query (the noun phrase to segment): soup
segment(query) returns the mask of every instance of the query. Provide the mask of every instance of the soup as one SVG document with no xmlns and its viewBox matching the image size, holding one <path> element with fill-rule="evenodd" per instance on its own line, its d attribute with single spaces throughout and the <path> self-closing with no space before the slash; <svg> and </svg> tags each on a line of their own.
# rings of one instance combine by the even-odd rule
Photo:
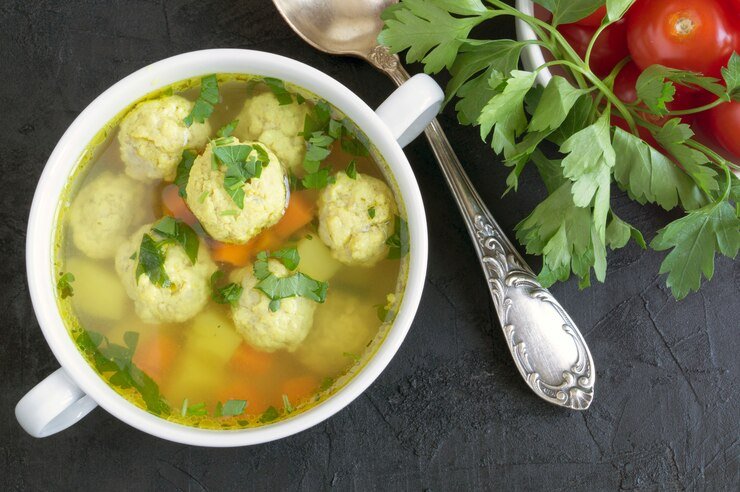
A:
<svg viewBox="0 0 740 492">
<path fill-rule="evenodd" d="M 142 409 L 173 422 L 204 428 L 235 429 L 261 425 L 294 415 L 320 402 L 348 382 L 378 348 L 401 302 L 407 272 L 408 234 L 402 201 L 387 167 L 363 133 L 337 109 L 304 90 L 275 79 L 221 73 L 175 84 L 134 104 L 107 125 L 85 150 L 59 210 L 55 263 L 59 306 L 79 350 L 110 387 Z"/>
</svg>

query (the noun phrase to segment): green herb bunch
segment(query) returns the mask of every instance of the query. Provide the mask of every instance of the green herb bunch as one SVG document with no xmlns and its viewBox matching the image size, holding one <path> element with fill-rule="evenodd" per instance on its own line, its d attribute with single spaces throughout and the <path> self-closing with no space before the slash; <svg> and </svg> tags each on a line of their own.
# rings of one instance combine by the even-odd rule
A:
<svg viewBox="0 0 740 492">
<path fill-rule="evenodd" d="M 481 135 L 511 170 L 507 178 L 507 192 L 518 188 L 520 174 L 529 163 L 535 163 L 549 194 L 516 228 L 516 236 L 528 253 L 544 257 L 539 279 L 547 286 L 576 274 L 582 288 L 590 285 L 591 271 L 603 283 L 607 271 L 606 250 L 624 247 L 631 238 L 645 249 L 642 233 L 617 216 L 611 206 L 612 182 L 640 204 L 653 203 L 669 211 L 680 206 L 684 214 L 658 231 L 650 246 L 657 251 L 670 250 L 659 269 L 677 300 L 700 287 L 702 277 L 713 277 L 715 252 L 734 259 L 740 246 L 740 181 L 731 171 L 740 168 L 693 138 L 693 132 L 678 116 L 703 111 L 730 100 L 740 100 L 740 57 L 735 52 L 722 72 L 724 81 L 694 73 L 653 65 L 641 74 L 637 83 L 638 101 L 623 103 L 613 92 L 614 79 L 630 58 L 623 60 L 602 80 L 589 67 L 591 50 L 602 31 L 622 17 L 635 0 L 534 0 L 554 15 L 550 23 L 525 14 L 499 0 L 404 0 L 384 11 L 385 26 L 378 39 L 396 53 L 407 49 L 406 61 L 423 63 L 426 73 L 436 73 L 445 69 L 452 75 L 446 89 L 446 101 L 454 100 L 459 123 L 479 126 Z M 587 16 L 606 3 L 607 14 L 582 60 L 556 28 L 558 24 L 574 22 Z M 532 28 L 538 40 L 474 39 L 469 36 L 474 27 L 502 15 L 522 20 Z M 665 105 L 672 100 L 677 85 L 702 88 L 714 94 L 715 100 L 703 107 L 671 112 Z M 517 69 L 523 48 L 535 44 L 552 54 L 553 59 L 532 72 Z M 554 75 L 546 88 L 534 84 L 539 71 L 558 66 L 567 76 Z M 550 159 L 539 149 L 546 140 L 556 145 L 561 155 Z M 648 131 L 662 148 L 651 147 L 639 135 Z M 612 124 L 612 117 L 624 119 L 628 132 Z M 668 118 L 662 127 L 651 122 L 652 115 Z"/>
</svg>

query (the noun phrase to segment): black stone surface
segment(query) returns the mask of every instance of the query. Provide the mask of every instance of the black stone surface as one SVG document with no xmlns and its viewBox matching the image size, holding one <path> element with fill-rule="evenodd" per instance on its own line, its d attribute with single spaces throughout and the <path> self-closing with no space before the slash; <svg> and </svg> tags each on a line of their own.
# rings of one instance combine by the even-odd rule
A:
<svg viewBox="0 0 740 492">
<path fill-rule="evenodd" d="M 0 242 L 4 255 L 0 263 L 2 338 L 0 345 L 0 485 L 9 490 L 140 490 L 335 489 L 342 490 L 455 489 L 567 490 L 658 489 L 736 490 L 740 482 L 738 332 L 740 313 L 740 262 L 719 259 L 713 280 L 680 303 L 674 302 L 657 273 L 661 255 L 630 246 L 611 255 L 607 283 L 579 292 L 573 281 L 552 288 L 584 333 L 594 356 L 598 373 L 595 402 L 587 413 L 568 412 L 542 402 L 527 389 L 510 360 L 467 234 L 424 139 L 414 142 L 406 149 L 425 198 L 430 234 L 430 259 L 427 283 L 416 321 L 395 359 L 366 393 L 330 420 L 295 436 L 261 446 L 236 449 L 205 449 L 169 443 L 132 429 L 99 409 L 71 429 L 44 440 L 31 439 L 15 423 L 13 406 L 28 389 L 58 367 L 38 328 L 27 290 L 24 261 L 25 227 L 35 185 L 46 160 L 64 130 L 92 99 L 123 76 L 161 58 L 192 50 L 217 47 L 253 48 L 290 56 L 318 68 L 346 84 L 374 107 L 394 88 L 389 79 L 358 60 L 327 56 L 308 47 L 284 24 L 269 1 L 52 1 L 0 2 L 0 104 L 3 126 L 0 136 Z M 533 175 L 525 174 L 519 193 L 503 199 L 505 169 L 472 128 L 459 126 L 449 109 L 440 118 L 456 150 L 487 203 L 508 232 L 532 208 L 544 191 Z M 651 236 L 670 216 L 653 208 L 636 206 L 619 193 L 615 200 L 618 214 Z M 506 20 L 489 27 L 490 36 L 513 36 L 512 26 Z"/>
</svg>

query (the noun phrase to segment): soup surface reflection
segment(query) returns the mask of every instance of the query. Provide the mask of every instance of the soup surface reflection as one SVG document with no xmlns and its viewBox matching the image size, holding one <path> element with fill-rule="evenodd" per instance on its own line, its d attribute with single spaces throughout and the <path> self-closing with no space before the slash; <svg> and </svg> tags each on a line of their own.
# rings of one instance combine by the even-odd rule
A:
<svg viewBox="0 0 740 492">
<path fill-rule="evenodd" d="M 401 301 L 407 268 L 408 236 L 404 210 L 391 175 L 365 136 L 335 108 L 302 89 L 273 79 L 224 74 L 181 83 L 149 96 L 127 109 L 94 138 L 69 183 L 67 197 L 60 208 L 56 262 L 59 302 L 72 337 L 87 360 L 113 389 L 146 411 L 175 422 L 204 428 L 235 429 L 260 425 L 296 414 L 325 399 L 349 380 L 377 349 Z"/>
</svg>

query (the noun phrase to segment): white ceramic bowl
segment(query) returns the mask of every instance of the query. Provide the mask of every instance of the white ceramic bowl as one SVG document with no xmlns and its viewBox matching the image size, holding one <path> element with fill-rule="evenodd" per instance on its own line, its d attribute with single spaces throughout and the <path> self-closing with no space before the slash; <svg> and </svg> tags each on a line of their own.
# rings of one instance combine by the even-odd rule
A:
<svg viewBox="0 0 740 492">
<path fill-rule="evenodd" d="M 141 430 L 162 438 L 178 442 L 206 446 L 235 446 L 255 444 L 281 438 L 301 431 L 322 421 L 337 412 L 357 397 L 375 380 L 397 351 L 409 329 L 419 303 L 425 278 L 427 259 L 427 228 L 422 200 L 414 175 L 397 139 L 405 143 L 416 137 L 437 112 L 443 98 L 442 90 L 427 76 L 417 75 L 399 89 L 375 112 L 351 91 L 324 73 L 291 59 L 262 52 L 228 49 L 220 49 L 188 53 L 163 60 L 141 69 L 117 83 L 92 102 L 76 119 L 62 137 L 49 159 L 38 184 L 30 214 L 27 238 L 27 265 L 29 288 L 35 310 L 42 332 L 62 367 L 26 394 L 16 407 L 16 415 L 23 428 L 36 437 L 50 435 L 73 424 L 98 405 L 123 421 Z M 212 73 L 245 73 L 279 78 L 302 87 L 327 100 L 354 121 L 367 136 L 387 162 L 395 178 L 407 212 L 410 235 L 410 248 L 408 280 L 404 296 L 396 319 L 376 353 L 359 373 L 327 400 L 303 413 L 279 422 L 252 429 L 224 431 L 199 429 L 170 422 L 142 410 L 119 395 L 102 380 L 83 358 L 69 334 L 57 309 L 53 261 L 53 240 L 60 196 L 83 151 L 93 136 L 109 121 L 134 101 L 160 88 L 178 81 Z"/>
</svg>

